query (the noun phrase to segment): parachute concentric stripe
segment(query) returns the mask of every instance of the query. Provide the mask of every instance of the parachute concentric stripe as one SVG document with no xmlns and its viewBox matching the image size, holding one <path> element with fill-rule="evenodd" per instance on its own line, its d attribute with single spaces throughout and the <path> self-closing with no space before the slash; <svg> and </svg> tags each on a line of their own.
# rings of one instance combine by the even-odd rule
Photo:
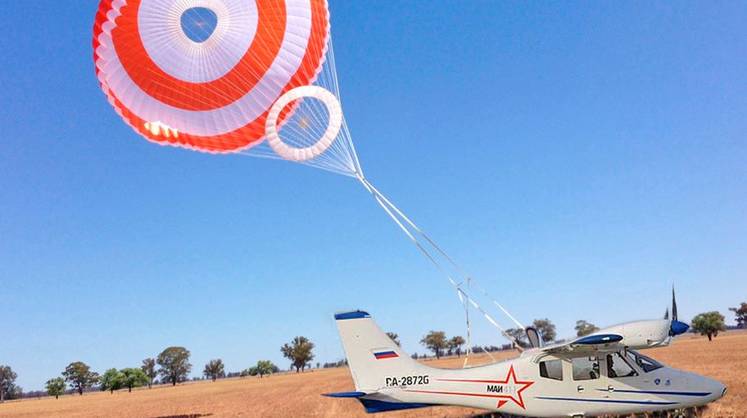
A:
<svg viewBox="0 0 747 418">
<path fill-rule="evenodd" d="M 266 114 L 277 98 L 294 87 L 312 84 L 322 67 L 329 36 L 329 22 L 326 0 L 187 0 L 101 0 L 95 22 L 93 45 L 97 77 L 110 102 L 126 122 L 147 139 L 163 144 L 175 145 L 208 152 L 230 152 L 256 144 L 264 138 Z M 214 30 L 204 42 L 194 42 L 184 32 L 179 21 L 183 12 L 194 7 L 207 7 L 218 17 Z M 283 110 L 279 119 L 281 124 L 294 108 L 290 106 Z"/>
</svg>

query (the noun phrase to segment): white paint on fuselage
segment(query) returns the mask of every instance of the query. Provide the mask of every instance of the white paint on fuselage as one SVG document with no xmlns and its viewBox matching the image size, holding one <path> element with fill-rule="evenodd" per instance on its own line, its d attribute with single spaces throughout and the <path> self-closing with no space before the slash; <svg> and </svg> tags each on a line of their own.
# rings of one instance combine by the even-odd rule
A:
<svg viewBox="0 0 747 418">
<path fill-rule="evenodd" d="M 412 359 L 378 327 L 367 312 L 355 311 L 336 315 L 336 321 L 356 391 L 329 395 L 359 398 L 370 412 L 433 405 L 453 405 L 473 407 L 525 416 L 544 417 L 633 413 L 676 409 L 706 404 L 723 396 L 725 388 L 721 383 L 705 377 L 667 367 L 618 343 L 626 340 L 633 345 L 646 346 L 668 344 L 672 337 L 657 329 L 670 327 L 668 321 L 642 321 L 609 328 L 623 336 L 619 342 L 590 345 L 580 340 L 524 351 L 518 358 L 483 366 L 460 369 L 433 368 Z"/>
<path fill-rule="evenodd" d="M 636 370 L 637 376 L 621 377 L 608 376 L 606 353 L 599 356 L 599 374 L 596 379 L 574 380 L 571 357 L 547 354 L 533 350 L 524 353 L 518 358 L 484 366 L 462 369 L 441 369 L 428 367 L 429 384 L 384 389 L 366 398 L 392 402 L 419 403 L 466 406 L 525 416 L 546 417 L 606 414 L 627 414 L 640 412 L 675 409 L 703 405 L 723 397 L 725 387 L 717 381 L 695 374 L 664 366 L 647 373 L 636 364 L 628 364 Z M 540 376 L 539 361 L 561 360 L 563 380 L 559 381 Z"/>
</svg>

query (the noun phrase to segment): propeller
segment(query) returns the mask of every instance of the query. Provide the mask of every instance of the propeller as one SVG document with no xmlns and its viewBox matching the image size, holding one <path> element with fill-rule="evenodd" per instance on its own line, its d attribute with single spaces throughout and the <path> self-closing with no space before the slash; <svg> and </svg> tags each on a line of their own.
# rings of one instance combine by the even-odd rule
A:
<svg viewBox="0 0 747 418">
<path fill-rule="evenodd" d="M 678 320 L 676 300 L 674 285 L 672 288 L 672 300 L 671 317 L 669 335 L 673 337 L 674 336 L 682 334 L 688 331 L 689 325 L 685 323 Z M 669 319 L 669 309 L 665 314 L 665 319 Z"/>
</svg>

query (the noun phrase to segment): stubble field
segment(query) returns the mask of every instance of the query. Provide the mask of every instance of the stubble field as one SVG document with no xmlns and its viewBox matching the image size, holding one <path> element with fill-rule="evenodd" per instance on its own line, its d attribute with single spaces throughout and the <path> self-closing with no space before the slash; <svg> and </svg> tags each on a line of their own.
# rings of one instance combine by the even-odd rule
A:
<svg viewBox="0 0 747 418">
<path fill-rule="evenodd" d="M 83 396 L 66 395 L 57 400 L 53 398 L 31 399 L 0 404 L 0 417 L 16 418 L 47 417 L 130 417 L 157 418 L 240 417 L 361 417 L 368 416 L 357 401 L 349 399 L 333 399 L 322 397 L 322 393 L 354 390 L 353 384 L 347 368 L 316 370 L 300 374 L 288 373 L 265 378 L 224 379 L 213 382 L 196 382 L 172 386 L 155 386 L 151 389 L 140 388 L 130 393 L 126 391 L 87 393 Z M 670 347 L 647 350 L 647 354 L 671 366 L 714 378 L 728 385 L 727 396 L 702 411 L 701 417 L 716 418 L 747 417 L 747 378 L 744 373 L 747 366 L 747 332 L 729 332 L 709 343 L 706 338 L 687 336 L 679 339 Z M 388 413 L 382 416 L 389 418 L 418 417 L 468 417 L 484 414 L 481 410 L 453 407 L 435 407 L 423 409 Z M 449 358 L 426 362 L 430 365 L 440 367 L 461 367 L 463 359 Z M 506 352 L 495 355 L 500 359 L 516 356 L 515 352 Z M 485 355 L 474 359 L 473 364 L 489 360 Z"/>
</svg>

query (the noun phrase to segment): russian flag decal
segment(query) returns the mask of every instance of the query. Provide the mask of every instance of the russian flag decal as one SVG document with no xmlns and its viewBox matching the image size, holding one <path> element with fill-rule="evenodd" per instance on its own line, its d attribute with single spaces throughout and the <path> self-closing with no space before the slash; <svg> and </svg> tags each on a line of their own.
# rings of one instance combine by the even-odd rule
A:
<svg viewBox="0 0 747 418">
<path fill-rule="evenodd" d="M 390 358 L 395 358 L 399 357 L 397 353 L 394 351 L 390 350 L 388 351 L 374 352 L 373 354 L 377 360 L 385 359 Z"/>
</svg>

